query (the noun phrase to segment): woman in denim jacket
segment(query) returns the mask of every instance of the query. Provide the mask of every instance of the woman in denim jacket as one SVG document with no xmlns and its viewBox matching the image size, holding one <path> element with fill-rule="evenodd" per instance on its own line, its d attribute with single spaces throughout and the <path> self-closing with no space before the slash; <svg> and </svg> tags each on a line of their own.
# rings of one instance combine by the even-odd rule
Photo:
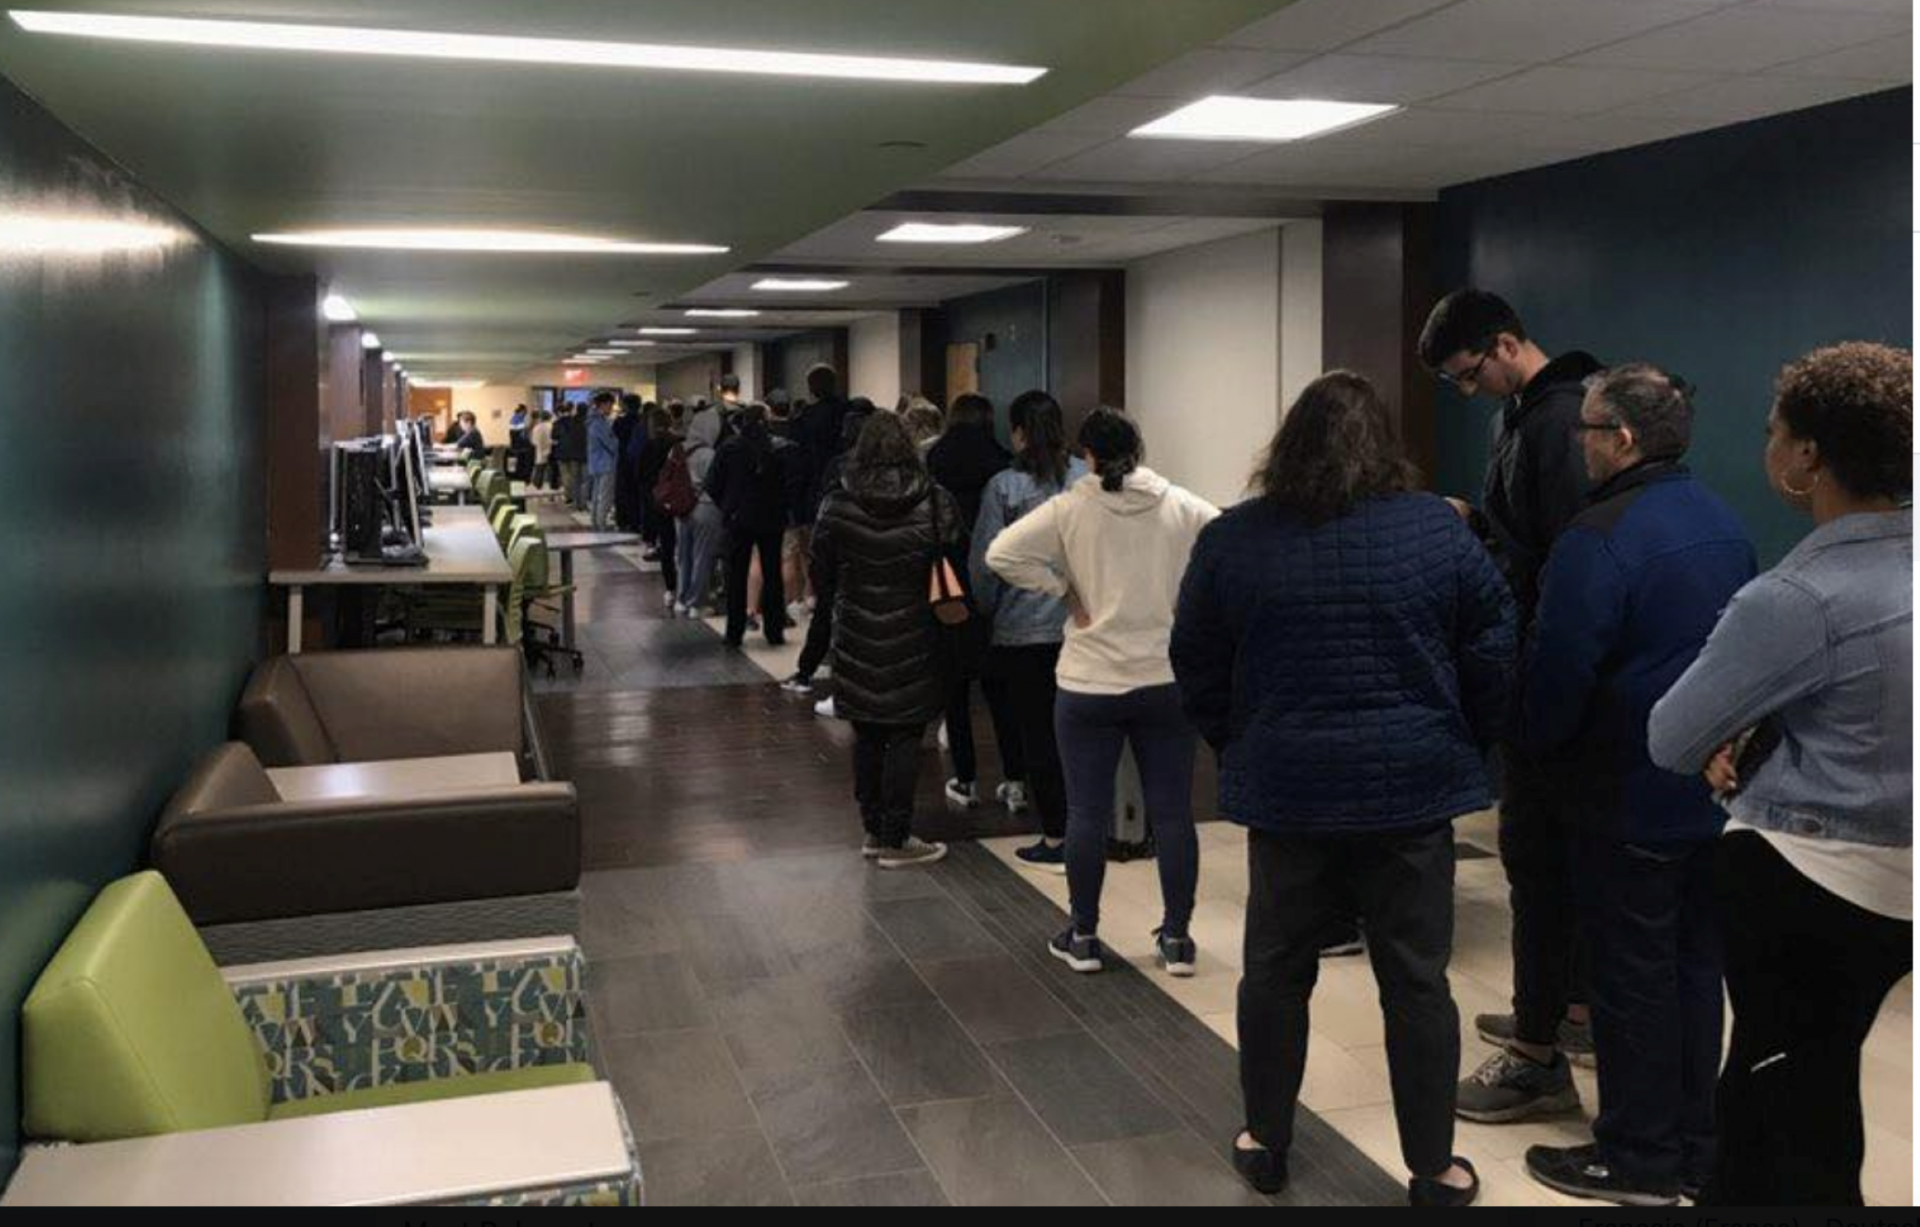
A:
<svg viewBox="0 0 1920 1227">
<path fill-rule="evenodd" d="M 1912 682 L 1911 353 L 1854 342 L 1816 351 L 1782 372 L 1770 424 L 1765 466 L 1775 492 L 1814 519 L 1815 530 L 1779 565 L 1736 595 L 1698 660 L 1652 712 L 1649 731 L 1652 759 L 1671 771 L 1706 774 L 1731 815 L 1718 870 L 1734 1031 L 1718 1091 L 1719 1153 L 1706 1201 L 1742 1205 L 1859 1205 L 1864 1139 L 1860 1090 L 1860 1051 L 1887 994 L 1911 969 Z"/>
<path fill-rule="evenodd" d="M 1065 874 L 1066 796 L 1054 725 L 1055 678 L 1069 613 L 1064 602 L 1047 594 L 1015 588 L 1001 581 L 986 563 L 986 551 L 998 533 L 1088 474 L 1086 463 L 1069 453 L 1062 409 L 1051 395 L 1036 390 L 1017 397 L 1008 410 L 1015 455 L 1012 466 L 992 478 L 982 493 L 979 517 L 972 538 L 971 572 L 977 602 L 992 624 L 992 638 L 983 676 L 1004 694 L 1010 736 L 1001 737 L 1010 811 L 1017 812 L 1030 803 L 1038 812 L 1043 837 L 1015 854 L 1026 865 L 1050 873 Z"/>
</svg>

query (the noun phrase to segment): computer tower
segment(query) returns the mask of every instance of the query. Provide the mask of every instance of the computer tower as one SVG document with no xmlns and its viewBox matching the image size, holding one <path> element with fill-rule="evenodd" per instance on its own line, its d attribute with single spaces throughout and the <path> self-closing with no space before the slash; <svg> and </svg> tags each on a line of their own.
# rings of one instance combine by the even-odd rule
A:
<svg viewBox="0 0 1920 1227">
<path fill-rule="evenodd" d="M 387 462 L 378 440 L 336 444 L 335 465 L 338 487 L 336 492 L 337 526 L 342 553 L 347 561 L 379 562 L 382 557 L 386 504 L 384 485 Z"/>
</svg>

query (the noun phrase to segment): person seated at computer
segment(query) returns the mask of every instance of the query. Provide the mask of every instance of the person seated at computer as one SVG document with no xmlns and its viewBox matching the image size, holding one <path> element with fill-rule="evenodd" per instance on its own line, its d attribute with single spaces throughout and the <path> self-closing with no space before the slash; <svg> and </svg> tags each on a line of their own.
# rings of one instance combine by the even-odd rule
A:
<svg viewBox="0 0 1920 1227">
<path fill-rule="evenodd" d="M 478 455 L 487 452 L 487 445 L 478 427 L 476 415 L 469 411 L 464 411 L 457 415 L 457 424 L 458 434 L 453 443 L 463 454 Z"/>
</svg>

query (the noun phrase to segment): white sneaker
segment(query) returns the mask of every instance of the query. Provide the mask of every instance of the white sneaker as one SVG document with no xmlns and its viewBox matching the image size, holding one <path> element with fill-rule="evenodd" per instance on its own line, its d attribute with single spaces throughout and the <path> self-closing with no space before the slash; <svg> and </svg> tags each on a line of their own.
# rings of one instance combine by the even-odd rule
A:
<svg viewBox="0 0 1920 1227">
<path fill-rule="evenodd" d="M 787 607 L 787 614 L 790 620 L 797 625 L 804 624 L 808 619 L 810 611 L 804 602 L 792 602 Z"/>
<path fill-rule="evenodd" d="M 676 594 L 669 590 L 663 593 L 663 602 L 670 612 L 677 611 Z"/>
<path fill-rule="evenodd" d="M 975 783 L 963 783 L 956 779 L 949 779 L 945 786 L 945 796 L 950 803 L 969 809 L 978 808 L 980 804 L 977 787 Z"/>
<path fill-rule="evenodd" d="M 816 715 L 829 719 L 837 719 L 837 711 L 834 696 L 829 696 L 816 704 L 814 708 Z"/>
<path fill-rule="evenodd" d="M 1027 811 L 1030 807 L 1026 785 L 1019 781 L 1006 781 L 999 785 L 996 791 L 996 798 L 1011 815 L 1018 815 Z"/>
<path fill-rule="evenodd" d="M 942 752 L 948 752 L 950 748 L 948 734 L 945 722 L 941 721 L 937 727 L 937 744 Z"/>
</svg>

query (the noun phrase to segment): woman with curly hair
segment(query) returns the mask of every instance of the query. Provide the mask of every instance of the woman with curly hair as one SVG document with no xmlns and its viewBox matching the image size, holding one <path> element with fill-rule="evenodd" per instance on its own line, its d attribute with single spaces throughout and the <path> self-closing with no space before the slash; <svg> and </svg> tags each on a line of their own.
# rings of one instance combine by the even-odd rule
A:
<svg viewBox="0 0 1920 1227">
<path fill-rule="evenodd" d="M 1717 862 L 1727 985 L 1735 1019 L 1717 1098 L 1719 1152 L 1705 1202 L 1744 1205 L 1860 1205 L 1863 1140 L 1860 1051 L 1887 994 L 1911 969 L 1912 913 L 1912 392 L 1910 351 L 1854 342 L 1815 351 L 1782 372 L 1769 424 L 1764 468 L 1777 495 L 1812 518 L 1815 528 L 1781 563 L 1735 596 L 1696 663 L 1653 710 L 1649 729 L 1651 757 L 1670 771 L 1705 774 L 1730 815 Z"/>
</svg>

